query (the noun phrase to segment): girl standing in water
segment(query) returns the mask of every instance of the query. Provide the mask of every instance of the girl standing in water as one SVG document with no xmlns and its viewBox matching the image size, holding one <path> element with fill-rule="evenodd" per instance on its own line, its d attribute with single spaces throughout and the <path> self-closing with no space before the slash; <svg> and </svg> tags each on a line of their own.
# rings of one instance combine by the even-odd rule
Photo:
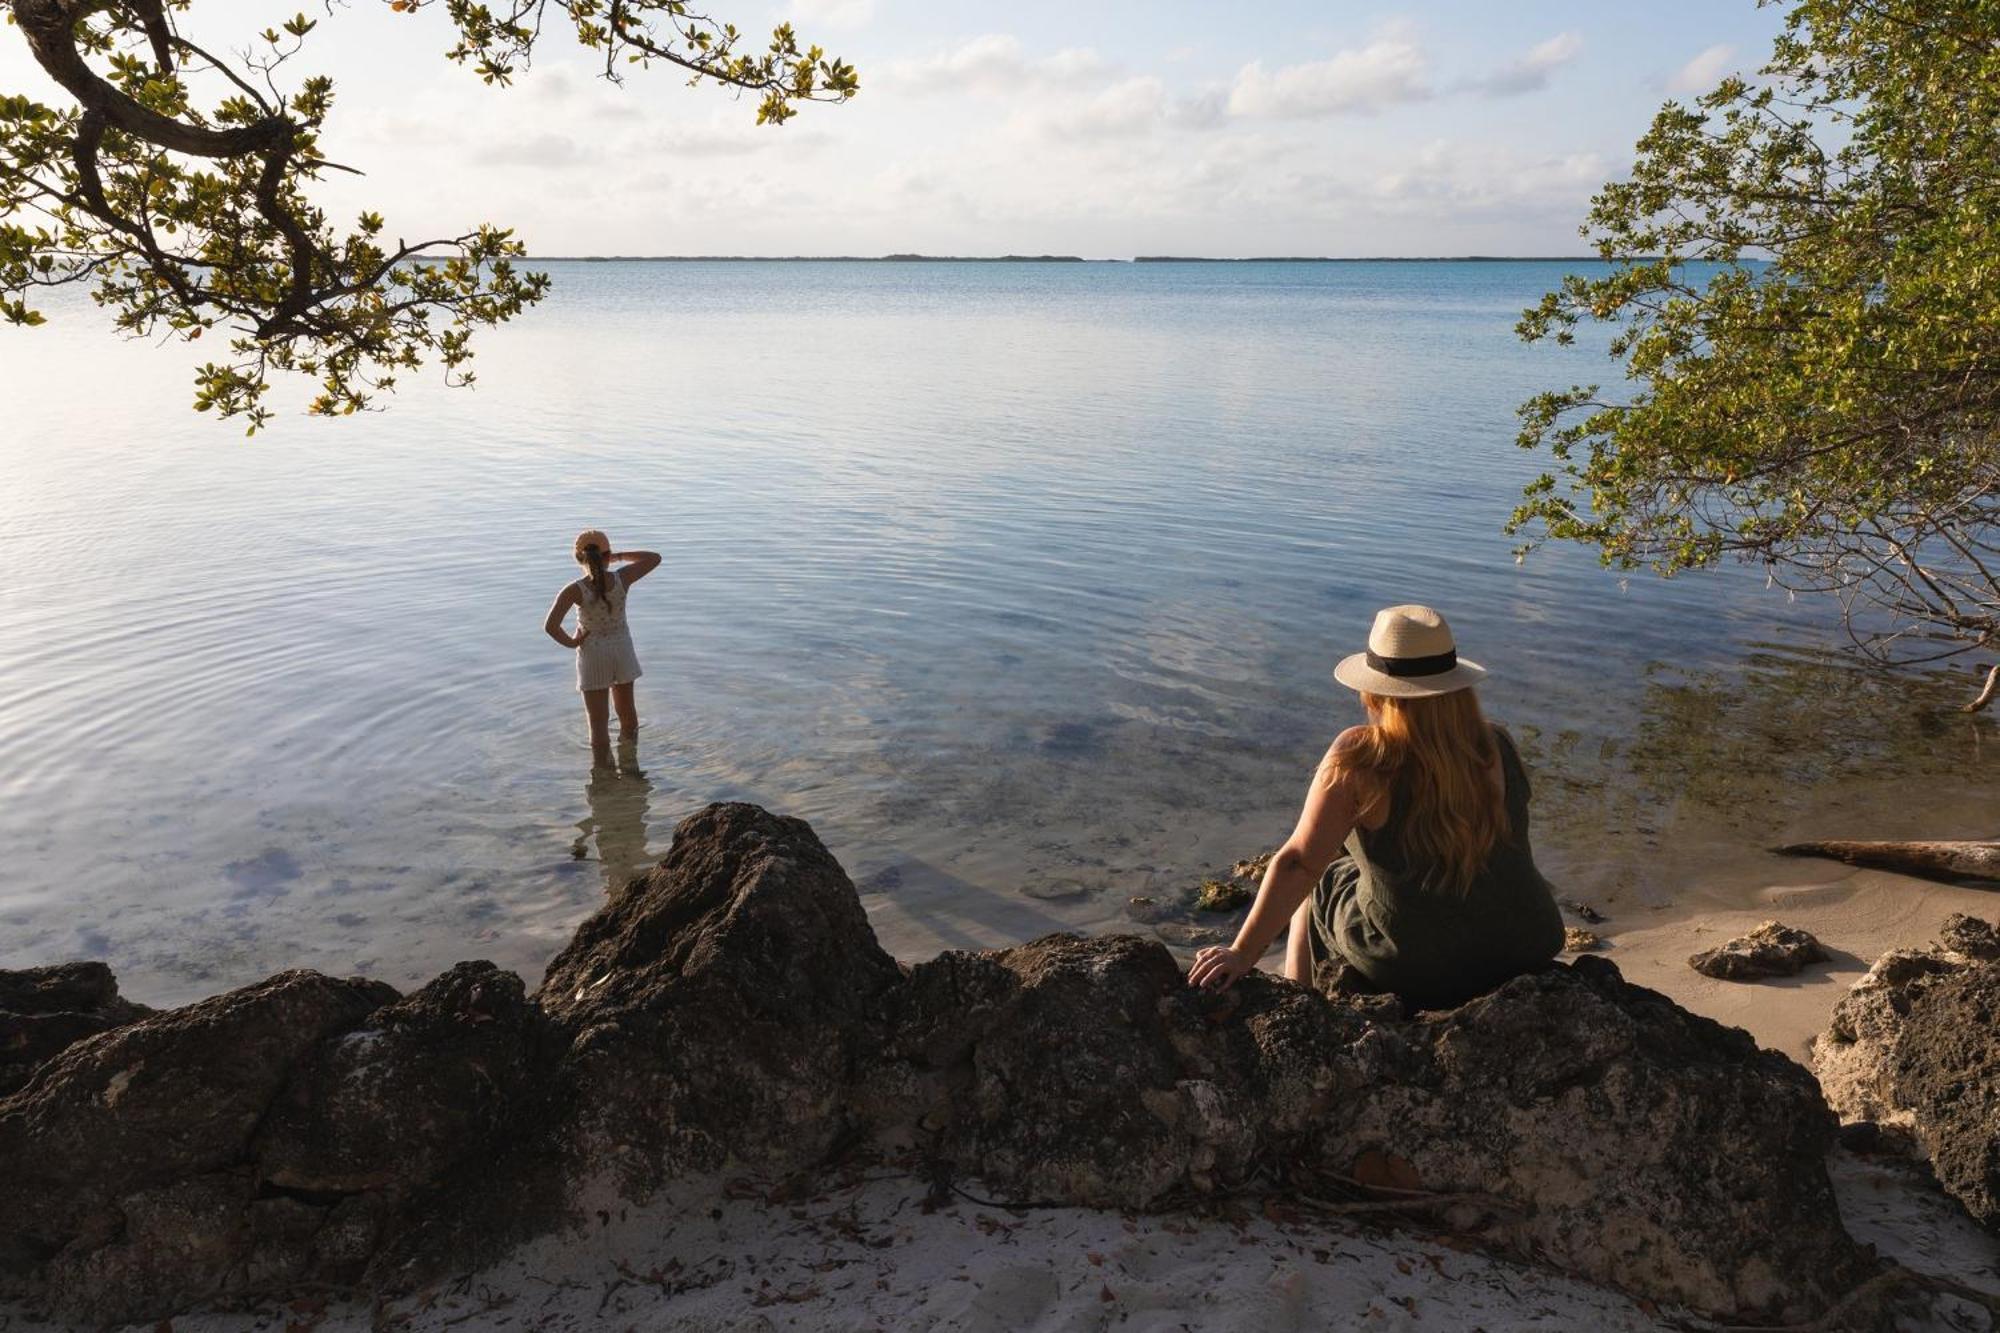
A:
<svg viewBox="0 0 2000 1333">
<path fill-rule="evenodd" d="M 576 651 L 577 688 L 583 696 L 594 759 L 599 764 L 610 763 L 609 710 L 615 705 L 619 720 L 621 741 L 635 741 L 638 721 L 632 683 L 642 674 L 625 613 L 628 588 L 659 565 L 662 557 L 650 551 L 615 552 L 601 529 L 581 532 L 574 541 L 573 557 L 587 572 L 559 592 L 545 620 L 544 631 L 557 642 Z M 562 626 L 571 606 L 578 610 L 578 631 L 572 636 Z"/>
</svg>

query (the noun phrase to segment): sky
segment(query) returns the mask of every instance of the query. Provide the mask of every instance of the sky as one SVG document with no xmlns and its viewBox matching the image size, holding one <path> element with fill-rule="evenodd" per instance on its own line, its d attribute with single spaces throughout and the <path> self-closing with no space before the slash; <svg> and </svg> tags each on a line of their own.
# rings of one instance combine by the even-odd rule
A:
<svg viewBox="0 0 2000 1333">
<path fill-rule="evenodd" d="M 394 14 L 379 0 L 353 0 L 326 13 L 295 68 L 334 77 L 338 102 L 324 140 L 329 156 L 367 174 L 333 179 L 318 196 L 336 216 L 379 210 L 394 237 L 456 234 L 481 221 L 514 227 L 534 255 L 999 253 L 1269 255 L 1578 255 L 1588 249 L 1576 233 L 1594 189 L 1628 168 L 1633 144 L 1660 105 L 1762 63 L 1783 12 L 1748 0 L 1680 0 L 1670 5 L 1614 0 L 1419 0 L 1401 5 L 1016 0 L 1005 6 L 949 0 L 714 0 L 711 12 L 757 34 L 781 20 L 860 69 L 862 94 L 848 105 L 809 105 L 785 127 L 754 126 L 755 100 L 653 68 L 614 86 L 556 24 L 513 88 L 493 88 L 443 58 L 450 30 L 440 11 Z M 197 0 L 182 28 L 211 49 L 237 49 L 287 7 L 247 0 Z M 0 90 L 61 99 L 8 30 L 0 30 Z"/>
</svg>

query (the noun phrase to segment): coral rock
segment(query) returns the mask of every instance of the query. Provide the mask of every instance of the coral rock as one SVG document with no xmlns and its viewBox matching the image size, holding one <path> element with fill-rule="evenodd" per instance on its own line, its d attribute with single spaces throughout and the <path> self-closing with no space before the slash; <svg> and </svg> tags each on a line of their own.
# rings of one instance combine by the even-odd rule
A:
<svg viewBox="0 0 2000 1333">
<path fill-rule="evenodd" d="M 15 1267 L 67 1251 L 57 1277 L 69 1274 L 99 1303 L 129 1290 L 131 1305 L 92 1305 L 94 1318 L 137 1318 L 169 1313 L 183 1301 L 215 1292 L 203 1254 L 239 1253 L 254 1181 L 218 1174 L 241 1166 L 251 1137 L 287 1080 L 325 1038 L 350 1030 L 396 993 L 382 983 L 334 979 L 301 970 L 133 1023 L 73 1046 L 41 1068 L 26 1087 L 0 1102 L 0 1206 L 0 1266 Z M 156 1265 L 137 1277 L 78 1267 L 83 1253 L 113 1238 L 152 1235 L 175 1235 L 187 1261 L 160 1261 L 158 1247 L 129 1243 L 108 1252 L 106 1263 Z"/>
<path fill-rule="evenodd" d="M 1783 925 L 1776 921 L 1766 921 L 1746 935 L 1689 957 L 1689 966 L 1704 975 L 1719 979 L 1745 981 L 1768 977 L 1794 975 L 1807 965 L 1827 960 L 1826 952 L 1815 937 L 1803 930 Z"/>
<path fill-rule="evenodd" d="M 136 1020 L 152 1011 L 120 997 L 113 972 L 102 962 L 79 962 L 15 971 L 0 970 L 0 1097 L 22 1087 L 37 1068 L 78 1040 Z"/>
<path fill-rule="evenodd" d="M 1496 1196 L 1510 1205 L 1476 1221 L 1488 1241 L 1638 1294 L 1739 1313 L 1797 1316 L 1820 1307 L 1866 1264 L 1839 1224 L 1822 1162 L 1836 1129 L 1808 1072 L 1736 1031 L 1689 1014 L 1595 958 L 1518 979 L 1456 1010 L 1403 1021 L 1328 1002 L 1307 988 L 1253 973 L 1219 996 L 1190 989 L 1164 949 L 1132 939 L 1055 936 L 1007 951 L 946 955 L 915 968 L 894 1012 L 886 1082 L 914 1086 L 934 1099 L 922 1145 L 935 1162 L 1014 1200 L 1147 1208 L 1268 1176 L 1328 1191 L 1388 1160 L 1426 1189 Z"/>
<path fill-rule="evenodd" d="M 539 1064 L 546 1060 L 550 1044 L 547 1019 L 527 1001 L 520 977 L 485 962 L 461 963 L 420 990 L 372 1012 L 364 1022 L 323 1045 L 293 1075 L 268 1112 L 252 1146 L 262 1180 L 278 1188 L 316 1194 L 346 1194 L 379 1190 L 397 1198 L 496 1142 L 531 1101 Z"/>
<path fill-rule="evenodd" d="M 667 858 L 579 926 L 571 942 L 552 962 L 537 997 L 542 1007 L 573 1039 L 560 1073 L 572 1133 L 566 1148 L 577 1163 L 614 1170 L 627 1190 L 641 1193 L 684 1169 L 718 1166 L 730 1156 L 776 1171 L 811 1163 L 850 1129 L 848 1090 L 856 1062 L 876 1044 L 880 998 L 901 981 L 901 968 L 878 945 L 852 882 L 806 823 L 745 804 L 716 804 L 681 822 Z"/>
<path fill-rule="evenodd" d="M 1875 1123 L 1888 1143 L 1928 1159 L 1941 1185 L 1986 1227 L 2000 1229 L 2000 929 L 1976 918 L 1956 914 L 1947 920 L 1938 943 L 1930 948 L 1886 953 L 1836 1006 L 1828 1027 L 1813 1043 L 1813 1065 L 1830 1105 L 1847 1121 Z"/>
<path fill-rule="evenodd" d="M 1203 882 L 1197 893 L 1195 905 L 1199 910 L 1211 912 L 1226 912 L 1248 905 L 1256 896 L 1256 885 L 1240 880 L 1228 881 L 1217 879 L 1210 879 Z"/>
</svg>

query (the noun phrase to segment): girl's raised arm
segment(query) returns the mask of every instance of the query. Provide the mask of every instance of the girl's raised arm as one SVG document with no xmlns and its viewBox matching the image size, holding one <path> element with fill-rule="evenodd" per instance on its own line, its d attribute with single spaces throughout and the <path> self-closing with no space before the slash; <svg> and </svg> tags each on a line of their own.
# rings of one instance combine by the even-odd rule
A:
<svg viewBox="0 0 2000 1333">
<path fill-rule="evenodd" d="M 613 554 L 608 558 L 612 561 L 627 562 L 618 571 L 620 578 L 627 587 L 645 576 L 661 564 L 661 555 L 650 551 L 632 551 Z"/>
<path fill-rule="evenodd" d="M 581 645 L 588 636 L 588 630 L 581 630 L 573 636 L 563 629 L 563 622 L 569 609 L 578 603 L 578 592 L 575 584 L 567 584 L 558 595 L 545 619 L 544 630 L 553 639 L 567 648 L 575 648 Z"/>
</svg>

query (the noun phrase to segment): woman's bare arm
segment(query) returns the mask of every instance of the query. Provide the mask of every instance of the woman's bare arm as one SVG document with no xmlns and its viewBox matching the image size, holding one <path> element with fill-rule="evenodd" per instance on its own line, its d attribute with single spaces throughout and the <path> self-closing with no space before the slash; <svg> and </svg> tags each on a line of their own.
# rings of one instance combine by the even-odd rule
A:
<svg viewBox="0 0 2000 1333">
<path fill-rule="evenodd" d="M 1312 892 L 1317 875 L 1332 862 L 1355 823 L 1358 805 L 1349 781 L 1328 782 L 1325 775 L 1342 740 L 1337 739 L 1316 771 L 1294 831 L 1270 861 L 1252 909 L 1232 946 L 1202 949 L 1189 973 L 1189 983 L 1223 990 L 1256 965 L 1289 921 L 1298 926 L 1298 912 Z M 1292 952 L 1304 943 L 1298 939 L 1288 951 L 1288 973 Z"/>
<path fill-rule="evenodd" d="M 1287 936 L 1284 974 L 1288 979 L 1311 983 L 1313 966 L 1309 933 L 1312 929 L 1312 900 L 1310 894 L 1299 903 L 1292 916 Z"/>
<path fill-rule="evenodd" d="M 660 565 L 662 556 L 650 551 L 633 551 L 611 554 L 608 559 L 614 562 L 627 562 L 618 571 L 619 576 L 627 587 L 644 577 Z"/>
<path fill-rule="evenodd" d="M 544 630 L 553 639 L 567 648 L 575 648 L 581 645 L 588 636 L 588 630 L 581 630 L 573 636 L 563 629 L 563 622 L 569 609 L 578 603 L 578 594 L 575 584 L 566 585 L 553 602 L 544 624 Z"/>
</svg>

